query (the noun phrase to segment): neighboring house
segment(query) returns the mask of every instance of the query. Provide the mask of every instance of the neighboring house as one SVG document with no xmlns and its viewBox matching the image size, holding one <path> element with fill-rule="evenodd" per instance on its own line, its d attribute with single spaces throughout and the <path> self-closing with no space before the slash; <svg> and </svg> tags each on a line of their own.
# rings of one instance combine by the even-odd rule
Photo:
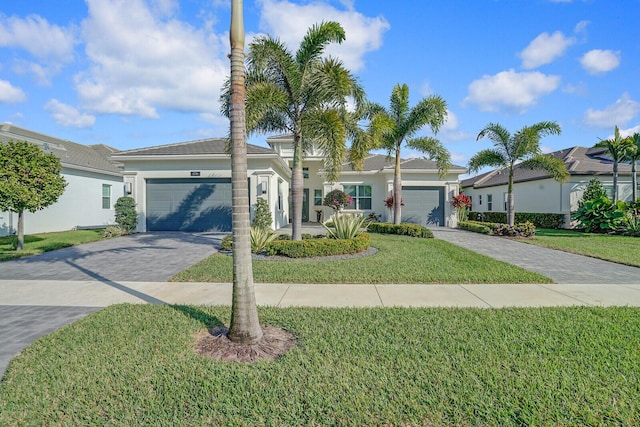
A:
<svg viewBox="0 0 640 427">
<path fill-rule="evenodd" d="M 545 213 L 560 213 L 565 215 L 565 226 L 570 228 L 571 222 L 570 214 L 577 209 L 588 182 L 593 178 L 598 178 L 611 197 L 613 193 L 612 161 L 607 157 L 606 150 L 599 148 L 589 148 L 577 146 L 550 153 L 550 154 L 564 161 L 570 173 L 570 179 L 564 184 L 557 183 L 545 171 L 524 169 L 516 166 L 514 170 L 514 195 L 516 212 Z M 461 186 L 463 192 L 472 198 L 472 212 L 486 212 L 491 211 L 506 212 L 506 201 L 508 178 L 508 170 L 502 169 L 488 172 L 462 181 Z M 620 200 L 630 200 L 632 194 L 630 164 L 620 163 L 618 186 Z"/>
<path fill-rule="evenodd" d="M 59 157 L 62 165 L 62 173 L 68 184 L 64 192 L 55 204 L 34 213 L 25 212 L 24 222 L 26 234 L 69 230 L 77 228 L 103 227 L 114 223 L 115 213 L 113 206 L 117 198 L 123 195 L 123 181 L 122 174 L 118 167 L 110 162 L 108 155 L 116 150 L 103 145 L 87 146 L 56 138 L 5 123 L 0 126 L 0 143 L 5 143 L 11 140 L 28 142 L 40 146 L 43 151 L 52 153 Z M 18 214 L 10 212 L 0 212 L 0 236 L 16 233 Z"/>
<path fill-rule="evenodd" d="M 392 194 L 394 173 L 394 160 L 384 155 L 370 155 L 365 159 L 362 172 L 353 170 L 348 163 L 344 163 L 337 183 L 326 182 L 323 167 L 323 156 L 321 151 L 311 149 L 305 156 L 303 163 L 304 184 L 303 207 L 303 221 L 315 222 L 328 219 L 332 212 L 331 208 L 322 206 L 324 195 L 336 188 L 340 189 L 351 195 L 355 201 L 344 212 L 374 213 L 381 216 L 383 221 L 392 221 L 392 209 L 387 208 L 384 203 L 385 199 Z M 433 161 L 415 158 L 402 161 L 401 172 L 403 187 L 403 195 L 402 220 L 423 225 L 455 226 L 456 216 L 449 201 L 458 193 L 459 175 L 466 172 L 465 168 L 453 165 L 444 178 L 440 179 L 436 164 Z M 293 161 L 292 137 L 287 135 L 267 138 L 267 142 L 290 166 Z"/>
</svg>

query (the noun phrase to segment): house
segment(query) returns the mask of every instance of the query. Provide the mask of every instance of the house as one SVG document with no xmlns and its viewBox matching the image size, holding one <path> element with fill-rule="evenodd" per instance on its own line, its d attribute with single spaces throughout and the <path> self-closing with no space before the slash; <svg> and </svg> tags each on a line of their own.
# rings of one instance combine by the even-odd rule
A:
<svg viewBox="0 0 640 427">
<path fill-rule="evenodd" d="M 38 145 L 43 151 L 55 154 L 60 159 L 62 168 L 61 173 L 68 184 L 64 192 L 55 204 L 34 213 L 25 212 L 24 219 L 25 232 L 29 234 L 47 232 L 62 231 L 80 228 L 102 227 L 114 223 L 115 213 L 113 206 L 117 198 L 124 194 L 122 173 L 116 165 L 109 161 L 109 155 L 117 150 L 103 145 L 86 146 L 35 132 L 3 122 L 0 126 L 0 143 L 11 141 L 25 141 Z M 17 213 L 0 211 L 0 236 L 8 235 L 16 232 L 17 224 Z"/>
<path fill-rule="evenodd" d="M 570 173 L 569 181 L 562 184 L 555 181 L 545 171 L 524 169 L 516 165 L 514 169 L 514 185 L 513 189 L 516 212 L 545 213 L 565 214 L 564 226 L 571 227 L 571 212 L 577 210 L 578 204 L 589 181 L 594 178 L 598 178 L 611 197 L 613 193 L 612 163 L 604 149 L 576 146 L 551 153 L 554 157 L 562 159 Z M 461 186 L 463 192 L 472 198 L 472 211 L 477 212 L 487 212 L 491 211 L 506 212 L 508 175 L 508 170 L 500 168 L 462 181 Z M 632 194 L 630 164 L 620 163 L 618 181 L 619 199 L 630 200 Z"/>
</svg>

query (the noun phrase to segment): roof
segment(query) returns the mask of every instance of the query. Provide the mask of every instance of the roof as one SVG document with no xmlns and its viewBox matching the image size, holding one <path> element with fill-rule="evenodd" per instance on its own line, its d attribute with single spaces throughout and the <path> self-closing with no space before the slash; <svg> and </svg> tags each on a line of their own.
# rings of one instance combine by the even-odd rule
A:
<svg viewBox="0 0 640 427">
<path fill-rule="evenodd" d="M 56 138 L 43 134 L 32 131 L 7 123 L 3 123 L 0 127 L 0 143 L 11 141 L 25 141 L 40 146 L 43 151 L 52 153 L 59 157 L 62 166 L 73 169 L 77 169 L 107 173 L 111 175 L 121 175 L 121 170 L 114 164 L 110 162 L 109 157 L 102 148 L 96 149 L 95 146 L 87 146 L 70 141 Z"/>
<path fill-rule="evenodd" d="M 194 155 L 198 156 L 215 155 L 229 155 L 226 149 L 228 138 L 211 138 L 172 144 L 162 145 L 117 152 L 113 157 L 123 159 L 127 157 L 142 156 L 190 156 Z M 247 155 L 258 155 L 263 154 L 276 155 L 275 151 L 271 149 L 250 144 L 247 144 Z"/>
<path fill-rule="evenodd" d="M 362 171 L 368 171 L 372 172 L 376 171 L 389 170 L 393 171 L 395 167 L 395 159 L 386 155 L 372 154 L 365 158 L 363 165 Z M 401 171 L 410 171 L 414 170 L 418 171 L 431 170 L 437 170 L 438 168 L 436 162 L 422 158 L 412 158 L 408 159 L 401 159 Z M 342 172 L 359 172 L 351 167 L 350 163 L 348 161 L 342 165 Z M 466 168 L 456 165 L 452 165 L 450 169 L 452 171 L 461 173 L 466 172 Z"/>
<path fill-rule="evenodd" d="M 608 158 L 606 154 L 606 150 L 601 148 L 590 148 L 578 146 L 568 148 L 548 154 L 563 160 L 570 174 L 574 176 L 593 176 L 612 175 L 613 161 Z M 508 169 L 497 169 L 462 181 L 460 186 L 465 187 L 483 188 L 508 184 Z M 514 168 L 514 183 L 547 179 L 551 177 L 549 174 L 542 170 L 534 170 L 526 169 L 516 165 Z M 619 175 L 630 175 L 631 168 L 629 164 L 619 163 Z"/>
</svg>

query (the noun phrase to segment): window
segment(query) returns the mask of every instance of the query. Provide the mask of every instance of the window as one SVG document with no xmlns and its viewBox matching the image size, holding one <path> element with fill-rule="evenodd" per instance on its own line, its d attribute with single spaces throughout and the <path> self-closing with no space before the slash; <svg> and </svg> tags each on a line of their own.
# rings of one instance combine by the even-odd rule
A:
<svg viewBox="0 0 640 427">
<path fill-rule="evenodd" d="M 478 197 L 480 207 L 482 204 L 482 195 L 480 195 Z"/>
<path fill-rule="evenodd" d="M 322 195 L 322 190 L 318 189 L 315 189 L 314 192 L 314 204 L 315 206 L 319 206 L 322 205 L 323 200 Z"/>
<path fill-rule="evenodd" d="M 492 194 L 488 194 L 487 197 L 487 209 L 488 211 L 492 211 Z"/>
<path fill-rule="evenodd" d="M 307 167 L 303 167 L 303 177 L 304 179 L 308 179 L 309 177 L 309 168 Z"/>
<path fill-rule="evenodd" d="M 105 209 L 110 209 L 111 207 L 111 185 L 106 184 L 102 184 L 102 208 Z"/>
<path fill-rule="evenodd" d="M 365 185 L 345 185 L 343 191 L 351 196 L 353 199 L 352 203 L 346 209 L 366 210 L 370 210 L 372 205 L 372 195 L 371 186 Z"/>
</svg>

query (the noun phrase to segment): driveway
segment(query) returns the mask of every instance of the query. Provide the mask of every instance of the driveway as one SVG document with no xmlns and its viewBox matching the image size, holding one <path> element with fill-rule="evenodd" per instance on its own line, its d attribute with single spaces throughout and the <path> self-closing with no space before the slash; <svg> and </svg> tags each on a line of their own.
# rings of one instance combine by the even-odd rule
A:
<svg viewBox="0 0 640 427">
<path fill-rule="evenodd" d="M 0 263 L 0 280 L 54 280 L 133 281 L 167 281 L 170 277 L 214 253 L 220 248 L 220 243 L 225 234 L 221 233 L 150 232 L 137 234 L 80 245 L 20 259 Z"/>
</svg>

